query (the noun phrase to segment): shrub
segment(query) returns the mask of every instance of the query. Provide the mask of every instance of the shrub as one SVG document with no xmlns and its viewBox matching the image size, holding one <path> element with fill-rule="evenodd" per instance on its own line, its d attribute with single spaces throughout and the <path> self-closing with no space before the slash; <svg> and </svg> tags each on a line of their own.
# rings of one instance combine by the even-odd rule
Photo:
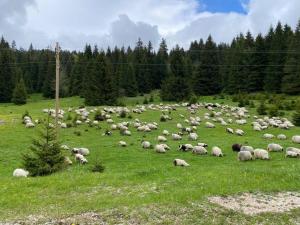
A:
<svg viewBox="0 0 300 225">
<path fill-rule="evenodd" d="M 149 101 L 150 103 L 154 102 L 154 96 L 151 94 Z"/>
<path fill-rule="evenodd" d="M 148 104 L 149 102 L 146 96 L 143 101 L 143 104 Z"/>
<path fill-rule="evenodd" d="M 40 139 L 35 139 L 32 141 L 31 152 L 23 155 L 23 165 L 25 169 L 29 172 L 31 176 L 43 176 L 48 175 L 63 169 L 64 165 L 64 157 L 60 149 L 60 145 L 56 139 L 55 129 L 49 126 L 49 115 L 43 131 L 40 134 Z"/>
<path fill-rule="evenodd" d="M 97 159 L 93 164 L 92 168 L 91 169 L 92 172 L 96 172 L 100 173 L 104 172 L 105 168 L 101 161 Z"/>
<path fill-rule="evenodd" d="M 293 115 L 293 119 L 292 117 L 294 125 L 296 126 L 300 126 L 300 107 L 298 107 L 298 108 L 294 114 Z"/>
<path fill-rule="evenodd" d="M 274 107 L 270 107 L 269 110 L 269 116 L 271 117 L 275 117 L 279 116 L 279 111 L 277 106 L 272 106 Z"/>
<path fill-rule="evenodd" d="M 189 104 L 196 104 L 198 101 L 198 97 L 197 96 L 193 94 L 190 98 L 189 100 Z"/>
<path fill-rule="evenodd" d="M 262 100 L 258 108 L 257 109 L 257 113 L 260 115 L 267 115 L 267 109 L 265 105 L 265 102 L 263 101 Z"/>
</svg>

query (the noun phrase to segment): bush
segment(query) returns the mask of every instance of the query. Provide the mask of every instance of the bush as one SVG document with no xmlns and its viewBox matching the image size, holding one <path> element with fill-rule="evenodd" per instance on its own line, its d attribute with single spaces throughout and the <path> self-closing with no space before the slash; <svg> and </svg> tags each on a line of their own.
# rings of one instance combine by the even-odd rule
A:
<svg viewBox="0 0 300 225">
<path fill-rule="evenodd" d="M 267 109 L 265 105 L 265 102 L 263 101 L 262 100 L 258 108 L 257 109 L 257 113 L 260 115 L 267 115 Z"/>
<path fill-rule="evenodd" d="M 293 115 L 293 121 L 294 125 L 299 127 L 300 125 L 300 106 L 295 113 Z"/>
<path fill-rule="evenodd" d="M 270 107 L 269 110 L 269 116 L 271 117 L 275 117 L 279 116 L 279 111 L 277 106 L 272 106 L 274 107 Z"/>
<path fill-rule="evenodd" d="M 32 141 L 31 152 L 23 155 L 23 165 L 25 169 L 29 172 L 31 176 L 43 176 L 48 175 L 63 169 L 64 165 L 64 157 L 60 149 L 60 145 L 56 139 L 55 129 L 49 126 L 49 115 L 43 131 L 40 134 L 40 139 L 35 139 Z"/>
<path fill-rule="evenodd" d="M 154 96 L 151 94 L 149 101 L 150 103 L 154 102 Z"/>
<path fill-rule="evenodd" d="M 238 105 L 238 107 L 245 107 L 245 103 L 243 99 L 240 99 Z"/>
<path fill-rule="evenodd" d="M 126 118 L 127 114 L 125 110 L 122 110 L 119 115 L 121 119 L 122 118 Z"/>
<path fill-rule="evenodd" d="M 197 96 L 193 94 L 190 98 L 189 101 L 190 106 L 192 104 L 196 104 L 198 101 L 198 97 Z"/>
<path fill-rule="evenodd" d="M 144 104 L 148 104 L 149 102 L 147 98 L 145 96 L 143 103 Z"/>
<path fill-rule="evenodd" d="M 96 172 L 100 173 L 104 172 L 105 168 L 101 161 L 97 159 L 94 163 L 91 169 L 92 172 Z"/>
</svg>

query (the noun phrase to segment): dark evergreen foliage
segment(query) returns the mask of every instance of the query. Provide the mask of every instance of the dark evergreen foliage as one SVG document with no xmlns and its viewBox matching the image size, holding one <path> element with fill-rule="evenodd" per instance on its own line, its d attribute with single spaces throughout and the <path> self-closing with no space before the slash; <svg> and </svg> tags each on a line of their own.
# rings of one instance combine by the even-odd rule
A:
<svg viewBox="0 0 300 225">
<path fill-rule="evenodd" d="M 26 104 L 27 100 L 27 93 L 25 85 L 23 78 L 22 77 L 16 85 L 13 92 L 12 102 L 17 105 L 21 105 Z"/>
</svg>

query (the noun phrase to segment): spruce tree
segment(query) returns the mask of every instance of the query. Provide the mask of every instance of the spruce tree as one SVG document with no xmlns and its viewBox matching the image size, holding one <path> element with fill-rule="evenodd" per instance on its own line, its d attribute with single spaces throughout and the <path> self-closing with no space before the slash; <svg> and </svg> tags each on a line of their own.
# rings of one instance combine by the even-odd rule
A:
<svg viewBox="0 0 300 225">
<path fill-rule="evenodd" d="M 24 80 L 22 77 L 16 85 L 13 92 L 12 102 L 17 105 L 21 105 L 26 104 L 27 98 L 27 93 L 25 85 Z"/>
<path fill-rule="evenodd" d="M 23 165 L 25 169 L 29 172 L 31 176 L 42 176 L 49 175 L 63 169 L 64 165 L 64 157 L 62 153 L 60 148 L 60 144 L 57 142 L 56 137 L 55 130 L 49 125 L 50 121 L 50 114 L 47 121 L 44 125 L 44 130 L 40 134 L 40 139 L 34 139 L 30 148 L 30 152 L 23 155 Z"/>
<path fill-rule="evenodd" d="M 300 127 L 300 108 L 299 105 L 296 111 L 293 115 L 293 121 L 294 125 Z"/>
</svg>

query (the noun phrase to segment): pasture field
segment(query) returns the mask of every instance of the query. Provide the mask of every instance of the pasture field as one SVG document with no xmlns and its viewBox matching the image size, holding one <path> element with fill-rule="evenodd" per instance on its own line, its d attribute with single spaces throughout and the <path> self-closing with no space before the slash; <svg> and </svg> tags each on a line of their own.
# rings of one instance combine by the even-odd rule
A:
<svg viewBox="0 0 300 225">
<path fill-rule="evenodd" d="M 105 122 L 100 122 L 100 130 L 85 124 L 72 128 L 60 129 L 61 142 L 71 147 L 85 147 L 90 149 L 89 162 L 86 166 L 75 163 L 64 171 L 45 177 L 18 179 L 12 176 L 13 170 L 22 166 L 21 156 L 24 152 L 28 151 L 32 138 L 36 137 L 40 125 L 32 129 L 26 129 L 21 119 L 23 113 L 28 110 L 33 119 L 41 119 L 45 117 L 41 109 L 54 107 L 54 100 L 43 100 L 35 94 L 25 106 L 16 106 L 9 104 L 0 104 L 0 120 L 5 121 L 0 126 L 0 222 L 9 221 L 26 220 L 30 214 L 41 219 L 61 218 L 91 212 L 97 212 L 100 216 L 99 220 L 109 224 L 231 224 L 300 224 L 300 209 L 282 213 L 264 213 L 253 216 L 249 216 L 237 211 L 228 210 L 209 202 L 206 197 L 231 195 L 247 192 L 258 192 L 269 193 L 289 191 L 300 192 L 300 159 L 285 158 L 283 153 L 271 153 L 271 161 L 258 160 L 246 162 L 238 162 L 236 153 L 231 151 L 231 144 L 236 143 L 247 144 L 257 148 L 266 148 L 268 143 L 275 142 L 285 147 L 298 146 L 291 141 L 291 137 L 296 134 L 300 135 L 300 128 L 295 127 L 289 130 L 283 130 L 276 128 L 270 128 L 261 132 L 253 131 L 251 125 L 252 117 L 246 125 L 229 124 L 230 127 L 243 129 L 247 135 L 241 137 L 226 133 L 225 127 L 217 123 L 214 129 L 205 128 L 203 121 L 196 132 L 199 136 L 199 141 L 189 141 L 185 134 L 182 141 L 173 141 L 170 136 L 167 143 L 172 149 L 165 154 L 159 154 L 152 150 L 143 150 L 140 143 L 143 138 L 153 144 L 157 143 L 156 139 L 165 128 L 171 133 L 179 132 L 175 125 L 179 122 L 185 124 L 178 114 L 183 114 L 187 119 L 191 116 L 184 106 L 171 113 L 172 120 L 165 122 L 160 122 L 161 111 L 148 111 L 141 114 L 131 113 L 132 119 L 122 119 L 113 115 L 113 121 L 133 121 L 136 117 L 142 121 L 159 123 L 159 129 L 146 134 L 139 132 L 131 126 L 132 137 L 121 136 L 118 131 L 113 131 L 113 136 L 102 136 L 103 131 L 110 126 Z M 188 143 L 195 144 L 202 141 L 209 145 L 209 153 L 212 146 L 219 146 L 226 155 L 220 158 L 209 156 L 198 156 L 178 151 L 178 144 Z M 61 99 L 61 107 L 67 111 L 68 107 L 77 107 L 83 104 L 83 99 L 73 97 Z M 104 173 L 93 173 L 89 170 L 97 159 L 101 160 L 105 167 Z M 261 137 L 265 133 L 270 133 L 276 135 L 283 133 L 287 136 L 288 140 L 266 140 Z M 191 166 L 183 168 L 173 166 L 172 161 L 176 158 L 185 159 Z M 200 101 L 215 102 L 236 105 L 228 99 L 221 99 L 213 100 L 213 97 L 205 97 Z M 131 109 L 137 101 L 142 102 L 143 97 L 125 100 Z M 117 146 L 120 140 L 126 141 L 129 145 L 124 148 Z M 209 110 L 203 109 L 196 113 L 203 120 L 203 114 Z M 81 136 L 76 136 L 73 131 L 81 131 Z M 250 109 L 250 114 L 254 115 L 254 109 Z"/>
</svg>

